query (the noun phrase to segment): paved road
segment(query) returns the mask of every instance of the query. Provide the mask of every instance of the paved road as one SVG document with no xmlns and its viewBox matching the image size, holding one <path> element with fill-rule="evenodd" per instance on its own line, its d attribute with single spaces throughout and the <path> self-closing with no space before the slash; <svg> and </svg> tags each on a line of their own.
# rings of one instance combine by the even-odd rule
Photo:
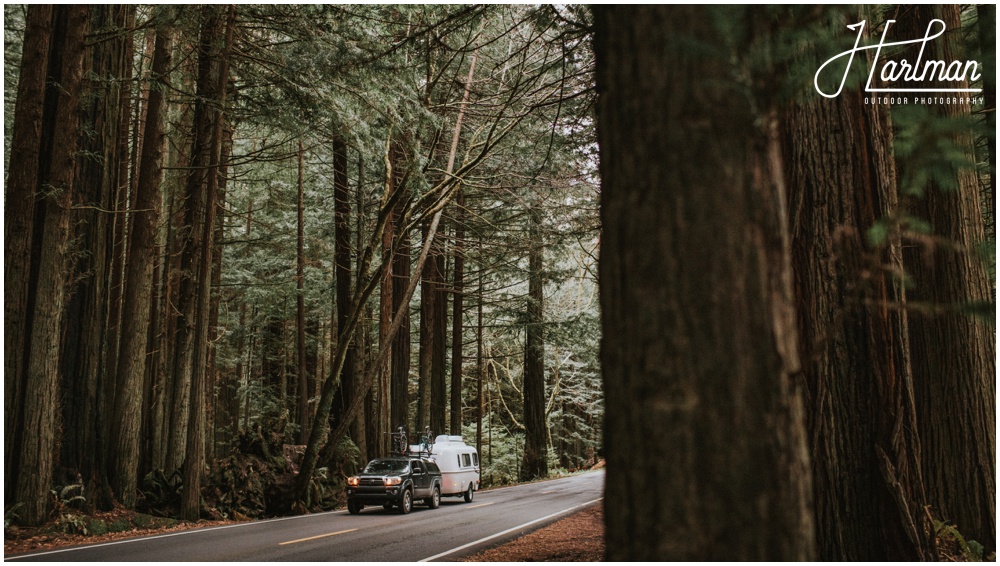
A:
<svg viewBox="0 0 1000 566">
<path fill-rule="evenodd" d="M 603 498 L 604 470 L 567 478 L 480 492 L 470 504 L 461 499 L 443 498 L 440 509 L 432 510 L 417 504 L 410 515 L 389 514 L 380 508 L 367 508 L 357 517 L 342 511 L 178 532 L 169 534 L 65 549 L 49 552 L 4 556 L 5 560 L 36 561 L 319 561 L 388 561 L 403 562 L 453 560 L 538 528 L 572 511 L 577 511 Z"/>
</svg>

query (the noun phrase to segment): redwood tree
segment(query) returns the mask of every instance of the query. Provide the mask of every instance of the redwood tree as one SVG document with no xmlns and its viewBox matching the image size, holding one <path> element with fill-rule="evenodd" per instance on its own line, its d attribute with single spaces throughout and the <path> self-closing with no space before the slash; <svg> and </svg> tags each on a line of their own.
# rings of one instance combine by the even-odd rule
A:
<svg viewBox="0 0 1000 566">
<path fill-rule="evenodd" d="M 545 391 L 543 281 L 542 275 L 543 261 L 543 242 L 541 234 L 541 214 L 536 206 L 529 211 L 528 288 L 525 331 L 523 395 L 524 407 L 525 442 L 521 479 L 525 480 L 547 476 L 548 434 L 545 411 L 546 400 Z"/>
<path fill-rule="evenodd" d="M 18 458 L 21 430 L 24 373 L 27 363 L 29 292 L 31 288 L 31 273 L 33 224 L 36 206 L 43 126 L 44 105 L 53 22 L 53 7 L 49 5 L 29 5 L 27 14 L 10 152 L 10 159 L 5 188 L 4 221 L 5 274 L 4 303 L 5 348 L 4 352 L 5 440 L 5 496 L 10 501 L 19 473 Z"/>
<path fill-rule="evenodd" d="M 924 480 L 929 502 L 944 520 L 952 521 L 964 536 L 981 542 L 988 550 L 995 550 L 996 418 L 995 367 L 996 333 L 990 323 L 963 312 L 965 308 L 993 300 L 990 278 L 984 263 L 973 251 L 985 238 L 975 171 L 949 162 L 950 174 L 942 174 L 940 164 L 919 162 L 919 154 L 897 160 L 908 213 L 931 224 L 937 240 L 917 236 L 904 249 L 904 267 L 912 285 L 906 300 L 910 308 L 909 332 Z M 899 6 L 891 32 L 898 38 L 923 37 L 932 19 L 943 20 L 949 32 L 921 47 L 924 60 L 951 61 L 965 59 L 960 48 L 960 6 Z M 970 117 L 969 104 L 932 104 L 931 115 L 939 127 L 958 119 L 960 125 L 946 138 L 917 139 L 917 143 L 944 143 L 971 159 L 973 152 L 971 134 L 961 120 Z M 936 89 L 968 89 L 967 82 L 927 80 L 921 83 L 910 81 L 906 86 Z M 920 167 L 935 167 L 935 182 L 918 185 Z M 915 60 L 917 49 L 907 49 L 896 56 Z"/>
<path fill-rule="evenodd" d="M 15 500 L 24 505 L 20 517 L 25 524 L 37 525 L 46 519 L 57 441 L 57 410 L 61 327 L 69 261 L 70 211 L 72 205 L 74 173 L 81 99 L 80 95 L 89 7 L 74 5 L 55 8 L 49 64 L 51 82 L 46 90 L 37 184 L 32 190 L 40 194 L 34 229 L 38 241 L 37 277 L 33 291 L 34 301 L 27 304 L 30 315 L 26 338 L 27 362 L 23 398 L 23 439 L 20 443 L 19 468 Z"/>
<path fill-rule="evenodd" d="M 612 7 L 594 10 L 603 237 L 599 276 L 603 334 L 601 354 L 607 410 L 604 445 L 607 459 L 606 508 L 607 560 L 809 560 L 815 555 L 809 502 L 811 485 L 797 347 L 782 166 L 775 116 L 750 87 L 756 83 L 746 57 L 751 29 L 746 8 L 660 6 Z"/>
<path fill-rule="evenodd" d="M 165 95 L 169 87 L 173 31 L 169 22 L 161 21 L 157 27 L 151 78 L 153 85 L 149 91 L 146 113 L 146 122 L 137 186 L 137 198 L 134 204 L 132 229 L 129 233 L 128 259 L 123 298 L 118 383 L 112 422 L 114 471 L 109 476 L 116 495 L 125 506 L 132 507 L 136 500 L 137 475 L 139 466 L 142 399 L 148 345 L 151 302 L 149 298 L 152 291 L 157 226 L 159 221 L 164 142 Z"/>
<path fill-rule="evenodd" d="M 863 103 L 860 87 L 830 100 L 813 96 L 791 106 L 783 116 L 786 168 L 789 191 L 789 213 L 793 217 L 791 237 L 800 349 L 808 391 L 811 452 L 813 459 L 816 533 L 819 556 L 825 560 L 912 560 L 931 557 L 923 503 L 906 314 L 897 307 L 906 298 L 898 274 L 903 264 L 898 236 L 870 247 L 865 231 L 899 212 L 887 108 Z"/>
</svg>

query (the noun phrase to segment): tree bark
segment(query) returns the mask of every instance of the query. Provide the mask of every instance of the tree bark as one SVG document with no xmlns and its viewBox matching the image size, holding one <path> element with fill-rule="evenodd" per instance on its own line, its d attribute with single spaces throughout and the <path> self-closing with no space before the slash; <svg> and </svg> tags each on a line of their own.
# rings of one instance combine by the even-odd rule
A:
<svg viewBox="0 0 1000 566">
<path fill-rule="evenodd" d="M 901 245 L 897 236 L 873 249 L 864 243 L 865 230 L 899 213 L 892 149 L 892 133 L 886 107 L 864 104 L 858 88 L 829 101 L 808 100 L 791 106 L 783 116 L 786 176 L 790 189 L 789 204 L 800 351 L 808 392 L 811 451 L 813 459 L 816 538 L 820 560 L 873 561 L 933 559 L 932 546 L 923 510 L 924 496 L 920 471 L 906 313 L 896 307 L 905 301 L 904 289 L 897 276 L 902 267 Z"/>
<path fill-rule="evenodd" d="M 59 388 L 60 334 L 67 279 L 70 210 L 72 205 L 75 162 L 81 100 L 80 95 L 89 7 L 73 6 L 55 8 L 55 23 L 49 68 L 59 70 L 46 97 L 46 106 L 53 109 L 52 128 L 43 134 L 41 154 L 49 158 L 39 158 L 40 215 L 36 220 L 42 220 L 38 273 L 28 346 L 27 375 L 24 388 L 23 435 L 28 441 L 21 444 L 18 476 L 15 500 L 24 504 L 20 517 L 25 524 L 38 525 L 46 519 L 54 464 L 53 459 L 58 442 L 57 411 Z"/>
<path fill-rule="evenodd" d="M 378 420 L 381 430 L 373 431 L 381 437 L 380 448 L 381 455 L 388 455 L 391 449 L 389 443 L 390 437 L 385 433 L 396 429 L 391 421 L 392 403 L 393 371 L 392 364 L 397 359 L 391 351 L 398 344 L 388 333 L 394 311 L 398 306 L 395 302 L 394 274 L 393 269 L 397 263 L 393 253 L 393 246 L 398 237 L 398 224 L 402 219 L 399 213 L 399 207 L 395 207 L 389 214 L 381 240 L 381 253 L 384 258 L 389 257 L 389 261 L 384 261 L 381 276 L 379 311 L 378 348 L 390 352 L 378 369 Z M 386 174 L 390 188 L 390 194 L 399 191 L 396 159 L 395 144 L 390 140 L 386 162 Z"/>
<path fill-rule="evenodd" d="M 143 385 L 146 367 L 149 334 L 150 296 L 153 285 L 153 266 L 161 199 L 160 185 L 162 177 L 164 138 L 165 93 L 169 88 L 173 31 L 169 24 L 161 23 L 157 27 L 151 75 L 151 85 L 146 112 L 146 123 L 137 186 L 137 199 L 133 207 L 134 220 L 129 236 L 127 271 L 123 296 L 121 349 L 118 372 L 119 379 L 118 392 L 115 400 L 112 436 L 113 472 L 110 476 L 112 487 L 123 505 L 132 508 L 136 502 L 143 400 Z"/>
<path fill-rule="evenodd" d="M 782 165 L 774 114 L 750 105 L 751 94 L 734 77 L 745 75 L 749 17 L 744 7 L 603 7 L 594 11 L 603 237 L 599 279 L 603 334 L 601 354 L 607 408 L 604 443 L 607 459 L 607 560 L 810 560 L 815 556 L 809 499 L 811 479 L 799 372 Z M 735 34 L 724 33 L 718 22 L 729 22 Z"/>
<path fill-rule="evenodd" d="M 334 195 L 334 223 L 335 233 L 334 252 L 336 287 L 337 327 L 339 337 L 346 331 L 352 296 L 352 273 L 350 220 L 351 200 L 349 190 L 347 171 L 348 161 L 346 140 L 338 135 L 333 141 Z M 348 345 L 340 377 L 339 403 L 336 404 L 339 412 L 333 418 L 338 421 L 342 418 L 344 412 L 354 399 L 356 388 L 356 348 L 353 342 Z M 357 425 L 354 421 L 349 424 L 352 439 L 358 442 Z"/>
<path fill-rule="evenodd" d="M 392 264 L 393 287 L 393 312 L 403 312 L 400 327 L 393 339 L 391 357 L 391 387 L 390 419 L 385 425 L 389 431 L 409 424 L 409 376 L 411 361 L 410 329 L 411 319 L 406 289 L 411 277 L 411 266 L 410 235 L 405 226 L 397 226 L 395 233 L 398 242 Z M 396 191 L 408 190 L 402 184 L 404 164 L 404 156 L 401 142 L 397 142 L 390 148 L 395 187 Z M 403 214 L 403 209 L 406 199 L 401 198 L 398 202 L 394 215 L 398 224 Z M 388 455 L 390 447 L 389 437 L 378 432 L 383 438 L 383 451 Z"/>
<path fill-rule="evenodd" d="M 464 227 L 464 194 L 459 187 L 455 209 L 455 234 L 453 250 L 454 258 L 454 267 L 452 291 L 453 299 L 452 324 L 451 365 L 450 410 L 450 434 L 457 435 L 462 435 L 462 390 L 463 368 L 463 325 L 464 303 L 464 240 L 465 236 Z"/>
<path fill-rule="evenodd" d="M 308 407 L 309 394 L 308 377 L 306 370 L 306 340 L 304 290 L 304 268 L 305 264 L 304 251 L 304 157 L 303 143 L 299 139 L 298 147 L 297 218 L 296 277 L 296 308 L 297 332 L 296 337 L 298 388 L 298 405 L 297 410 L 300 428 L 299 435 L 299 444 L 307 443 L 311 418 Z"/>
<path fill-rule="evenodd" d="M 992 289 L 985 265 L 972 250 L 985 239 L 975 174 L 972 170 L 954 170 L 954 187 L 921 186 L 922 197 L 911 193 L 905 205 L 912 216 L 929 221 L 941 243 L 905 246 L 903 259 L 908 277 L 913 281 L 906 300 L 910 307 L 909 331 L 915 396 L 927 499 L 942 518 L 953 522 L 965 537 L 981 542 L 988 552 L 995 550 L 995 453 L 996 449 L 995 332 L 989 323 L 960 312 L 964 306 L 992 302 Z M 960 52 L 960 6 L 900 6 L 894 37 L 907 39 L 923 37 L 932 18 L 942 19 L 950 32 L 926 45 L 923 60 L 951 61 L 963 58 Z M 935 118 L 940 121 L 970 116 L 968 104 L 932 105 Z M 947 140 L 967 156 L 973 156 L 971 136 L 966 132 Z M 928 81 L 918 85 L 923 88 L 969 88 L 965 82 Z M 896 163 L 902 179 L 910 178 L 907 173 L 926 164 L 900 160 Z M 908 49 L 896 57 L 913 59 L 917 52 Z"/>
<path fill-rule="evenodd" d="M 222 10 L 212 6 L 203 7 L 202 36 L 199 57 L 199 83 L 198 87 L 200 106 L 196 104 L 196 116 L 201 109 L 201 119 L 195 118 L 199 131 L 192 154 L 200 154 L 197 145 L 202 140 L 209 142 L 206 151 L 200 153 L 206 157 L 202 172 L 192 173 L 188 180 L 190 192 L 204 191 L 205 208 L 200 227 L 202 231 L 194 284 L 197 291 L 192 310 L 194 314 L 193 345 L 191 356 L 190 410 L 183 471 L 184 485 L 181 500 L 181 516 L 188 520 L 196 520 L 200 514 L 200 489 L 205 460 L 205 441 L 206 365 L 208 341 L 208 322 L 218 189 L 226 96 L 229 72 L 229 60 L 236 19 L 235 6 L 230 5 L 224 21 Z"/>
<path fill-rule="evenodd" d="M 478 454 L 482 455 L 482 430 L 484 407 L 483 387 L 485 364 L 483 345 L 483 304 L 484 298 L 483 275 L 483 266 L 478 264 L 477 322 L 476 329 L 476 401 L 476 449 Z M 478 241 L 478 248 L 481 255 L 482 249 L 481 236 Z"/>
<path fill-rule="evenodd" d="M 108 303 L 107 283 L 111 218 L 116 215 L 105 212 L 114 209 L 116 187 L 127 184 L 128 160 L 127 143 L 123 146 L 121 137 L 128 135 L 128 110 L 131 97 L 127 87 L 131 74 L 131 36 L 126 30 L 134 25 L 134 7 L 104 5 L 91 8 L 91 27 L 99 34 L 113 33 L 113 38 L 90 45 L 85 56 L 86 74 L 81 121 L 81 151 L 96 158 L 77 159 L 74 184 L 74 209 L 70 214 L 73 248 L 69 268 L 70 287 L 64 314 L 61 359 L 62 419 L 64 434 L 61 444 L 60 467 L 77 471 L 88 487 L 104 484 L 104 463 L 108 449 L 103 425 L 108 419 L 98 412 L 98 394 L 107 387 L 102 364 L 102 349 L 105 338 Z"/>
<path fill-rule="evenodd" d="M 9 166 L 5 192 L 4 217 L 5 276 L 4 303 L 5 352 L 4 356 L 5 438 L 5 500 L 12 501 L 20 469 L 18 462 L 22 435 L 23 385 L 27 363 L 27 347 L 30 335 L 30 310 L 29 293 L 32 288 L 32 247 L 33 225 L 39 186 L 38 182 L 49 55 L 53 24 L 53 7 L 49 5 L 30 5 L 27 10 L 22 56 L 14 118 Z"/>
<path fill-rule="evenodd" d="M 543 281 L 542 277 L 544 244 L 541 233 L 541 214 L 535 206 L 528 213 L 529 250 L 528 295 L 526 299 L 526 337 L 524 349 L 523 396 L 524 408 L 525 446 L 521 472 L 522 482 L 547 476 L 548 436 L 546 412 L 543 323 L 544 325 Z"/>
<path fill-rule="evenodd" d="M 423 266 L 420 272 L 420 314 L 419 337 L 418 372 L 418 402 L 415 426 L 413 430 L 422 431 L 430 425 L 431 401 L 432 396 L 431 383 L 432 352 L 435 339 L 434 332 L 433 316 L 435 309 L 436 294 L 434 290 L 434 278 L 433 273 L 435 268 L 433 259 Z M 424 246 L 428 245 L 429 238 L 434 237 L 429 234 L 429 227 L 426 222 L 422 228 L 422 241 Z"/>
<path fill-rule="evenodd" d="M 433 327 L 432 335 L 430 375 L 430 389 L 431 397 L 429 426 L 435 435 L 446 430 L 448 405 L 446 372 L 447 334 L 447 310 L 448 294 L 446 288 L 446 253 L 443 246 L 448 237 L 443 234 L 433 242 L 437 245 L 431 248 L 432 255 L 429 261 L 431 272 L 431 291 L 434 295 L 431 323 Z"/>
<path fill-rule="evenodd" d="M 989 190 L 990 197 L 989 206 L 989 221 L 993 227 L 992 236 L 995 240 L 996 214 L 996 200 L 995 181 L 996 169 L 996 57 L 996 6 L 992 4 L 976 4 L 979 44 L 980 62 L 983 66 L 982 75 L 982 81 L 983 93 L 986 103 L 983 108 L 985 116 L 986 125 Z"/>
</svg>

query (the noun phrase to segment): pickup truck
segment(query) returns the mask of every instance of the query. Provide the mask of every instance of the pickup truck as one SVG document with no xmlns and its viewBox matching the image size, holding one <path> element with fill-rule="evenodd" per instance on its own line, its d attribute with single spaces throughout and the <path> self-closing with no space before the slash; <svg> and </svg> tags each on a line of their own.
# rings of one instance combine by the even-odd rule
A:
<svg viewBox="0 0 1000 566">
<path fill-rule="evenodd" d="M 438 508 L 441 496 L 442 474 L 436 463 L 430 460 L 418 457 L 395 456 L 371 460 L 360 474 L 347 478 L 348 510 L 350 514 L 358 514 L 367 505 L 381 505 L 387 511 L 396 508 L 399 513 L 406 514 L 411 511 L 415 500 L 422 500 L 432 509 Z"/>
</svg>

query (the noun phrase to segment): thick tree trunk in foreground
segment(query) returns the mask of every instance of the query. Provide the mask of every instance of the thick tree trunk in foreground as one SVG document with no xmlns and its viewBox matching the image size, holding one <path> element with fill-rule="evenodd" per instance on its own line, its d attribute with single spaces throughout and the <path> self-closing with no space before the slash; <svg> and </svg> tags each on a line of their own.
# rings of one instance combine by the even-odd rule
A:
<svg viewBox="0 0 1000 566">
<path fill-rule="evenodd" d="M 135 504 L 139 458 L 142 398 L 149 334 L 150 296 L 153 285 L 153 266 L 161 197 L 160 189 L 164 143 L 165 94 L 168 87 L 173 33 L 167 25 L 160 25 L 157 30 L 151 78 L 154 83 L 149 92 L 146 114 L 145 138 L 140 163 L 133 223 L 129 236 L 129 258 L 123 296 L 121 348 L 118 373 L 119 381 L 112 424 L 114 473 L 110 475 L 112 486 L 121 502 L 130 508 Z"/>
<path fill-rule="evenodd" d="M 922 453 L 923 475 L 929 504 L 967 538 L 981 542 L 988 552 L 995 549 L 996 416 L 995 361 L 996 333 L 990 323 L 958 311 L 964 306 L 992 302 L 991 283 L 984 263 L 973 251 L 985 238 L 975 173 L 967 169 L 954 172 L 954 187 L 925 186 L 922 196 L 909 195 L 907 206 L 909 214 L 929 222 L 940 242 L 918 242 L 904 248 L 904 266 L 913 283 L 906 298 L 910 308 L 909 326 L 916 407 Z M 960 52 L 960 6 L 905 6 L 899 9 L 896 38 L 922 38 L 931 20 L 938 17 L 946 23 L 948 34 L 927 44 L 923 59 L 949 61 L 966 58 Z M 971 110 L 967 104 L 942 104 L 931 106 L 937 120 L 968 117 Z M 971 135 L 964 133 L 949 140 L 969 157 L 973 155 Z M 929 82 L 918 85 L 924 88 L 969 88 L 964 81 L 953 83 Z M 901 178 L 907 179 L 908 168 L 922 166 L 902 160 L 898 163 Z M 915 51 L 906 51 L 897 57 L 914 59 Z"/>
<path fill-rule="evenodd" d="M 23 441 L 20 447 L 19 471 L 15 499 L 24 505 L 20 512 L 21 520 L 28 525 L 37 525 L 46 520 L 58 437 L 57 416 L 61 326 L 66 289 L 70 230 L 69 222 L 72 197 L 80 108 L 80 95 L 89 7 L 75 5 L 55 8 L 54 40 L 50 54 L 50 69 L 58 62 L 58 75 L 53 77 L 55 82 L 46 94 L 46 112 L 52 109 L 51 129 L 43 132 L 40 156 L 40 175 L 38 181 L 40 215 L 35 220 L 41 222 L 38 273 L 30 330 L 23 407 Z"/>
<path fill-rule="evenodd" d="M 608 560 L 809 560 L 815 556 L 810 501 L 811 482 L 802 395 L 794 374 L 799 372 L 781 160 L 773 116 L 752 112 L 744 89 L 733 78 L 746 69 L 734 66 L 747 46 L 732 46 L 730 52 L 689 48 L 691 40 L 720 49 L 729 41 L 715 24 L 722 19 L 745 27 L 744 8 L 664 7 L 604 7 L 595 13 L 603 240 L 599 278 L 603 334 L 601 353 L 607 407 L 604 444 L 607 454 L 606 520 Z"/>
<path fill-rule="evenodd" d="M 814 476 L 814 497 L 817 545 L 820 559 L 840 561 L 928 559 L 932 557 L 924 513 L 906 315 L 896 306 L 904 301 L 904 291 L 897 275 L 903 264 L 898 236 L 873 249 L 865 244 L 865 230 L 898 211 L 895 168 L 892 158 L 891 129 L 885 107 L 863 104 L 860 91 L 850 91 L 833 100 L 817 100 L 793 106 L 784 116 L 786 166 L 793 231 L 791 237 L 803 372 L 811 396 L 809 414 Z"/>
</svg>

